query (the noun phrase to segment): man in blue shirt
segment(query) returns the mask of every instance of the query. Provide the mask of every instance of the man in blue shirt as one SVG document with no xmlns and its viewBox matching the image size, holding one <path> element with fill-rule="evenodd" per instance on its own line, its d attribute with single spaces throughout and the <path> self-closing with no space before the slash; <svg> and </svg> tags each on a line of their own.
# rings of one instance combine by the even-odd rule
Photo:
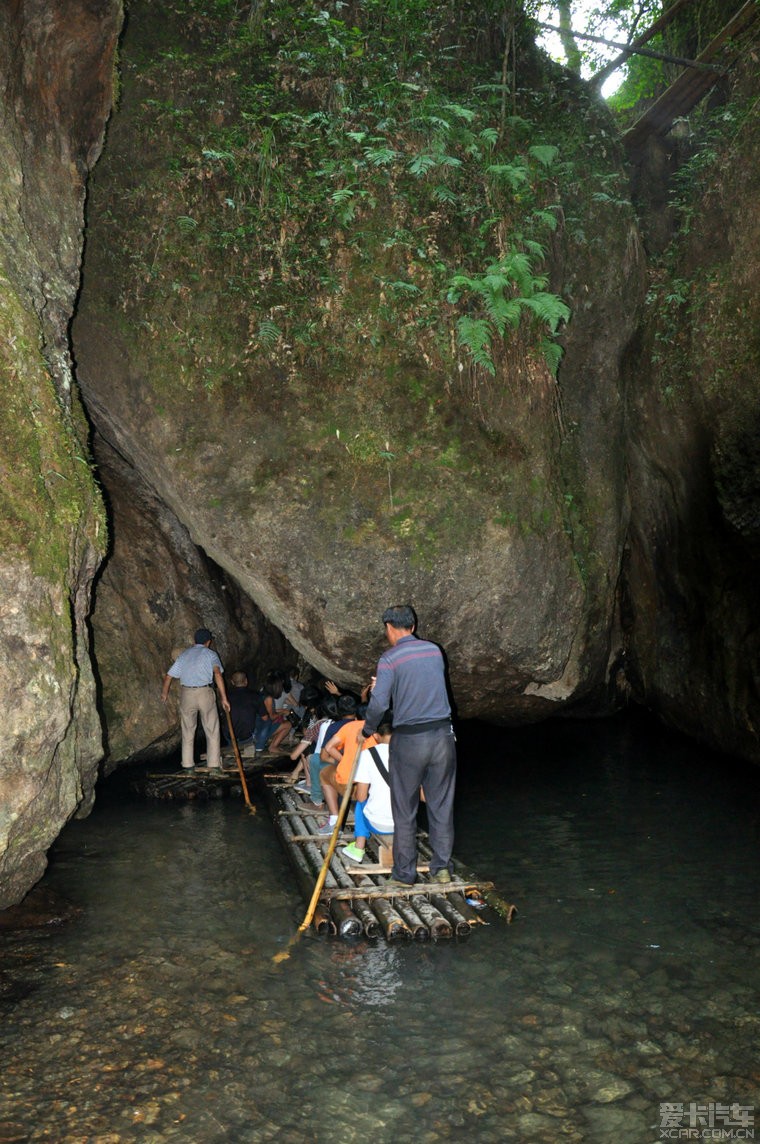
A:
<svg viewBox="0 0 760 1144">
<path fill-rule="evenodd" d="M 393 733 L 390 743 L 390 782 L 394 825 L 394 865 L 389 885 L 410 885 L 416 882 L 416 825 L 420 786 L 424 788 L 432 856 L 429 871 L 433 880 L 442 883 L 451 881 L 450 864 L 454 841 L 453 812 L 456 774 L 456 749 L 442 653 L 438 646 L 415 636 L 417 621 L 414 610 L 408 604 L 387 608 L 382 616 L 389 648 L 380 658 L 361 736 L 367 737 L 377 728 L 386 710 L 392 706 Z"/>
<path fill-rule="evenodd" d="M 216 684 L 224 711 L 230 710 L 223 679 L 223 667 L 217 653 L 209 648 L 214 636 L 208 629 L 200 628 L 195 632 L 194 645 L 180 654 L 164 676 L 161 700 L 166 703 L 173 678 L 178 679 L 181 687 L 180 698 L 180 717 L 182 737 L 182 768 L 191 771 L 194 766 L 194 743 L 198 714 L 200 716 L 207 743 L 208 769 L 219 769 L 221 765 L 220 736 L 219 720 L 213 683 Z"/>
</svg>

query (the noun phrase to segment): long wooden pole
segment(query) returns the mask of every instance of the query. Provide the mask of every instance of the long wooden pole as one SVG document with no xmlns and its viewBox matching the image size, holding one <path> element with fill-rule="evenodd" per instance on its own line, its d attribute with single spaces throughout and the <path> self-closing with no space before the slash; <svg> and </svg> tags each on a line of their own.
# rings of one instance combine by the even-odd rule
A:
<svg viewBox="0 0 760 1144">
<path fill-rule="evenodd" d="M 226 715 L 230 737 L 241 781 L 245 802 L 250 813 L 256 815 L 256 808 L 252 803 L 249 795 L 245 773 L 235 734 L 232 722 L 230 710 L 226 710 Z"/>
<path fill-rule="evenodd" d="M 651 39 L 666 27 L 680 10 L 694 0 L 673 0 L 675 1 L 641 34 L 630 41 L 629 45 L 616 57 L 601 68 L 590 78 L 589 82 L 594 85 L 599 85 L 620 66 L 640 47 Z"/>
<path fill-rule="evenodd" d="M 280 951 L 272 960 L 276 963 L 282 962 L 290 956 L 290 948 L 294 945 L 298 938 L 310 925 L 325 882 L 331 859 L 335 850 L 342 825 L 351 796 L 355 775 L 363 745 L 360 735 L 357 739 L 356 749 L 350 772 L 329 843 L 306 914 L 296 933 L 285 950 Z"/>
<path fill-rule="evenodd" d="M 330 840 L 322 867 L 305 917 L 299 928 L 299 932 L 305 931 L 311 922 L 315 907 L 323 887 L 330 861 L 334 852 L 346 812 L 351 796 L 354 779 L 363 745 L 362 741 L 358 738 L 350 773 Z"/>
<path fill-rule="evenodd" d="M 587 33 L 573 32 L 577 38 L 619 49 L 627 54 L 640 55 L 698 70 L 722 73 L 726 70 L 718 66 L 641 47 L 636 47 Z M 537 21 L 537 26 L 550 31 L 560 32 L 561 30 L 558 26 L 543 22 Z"/>
</svg>

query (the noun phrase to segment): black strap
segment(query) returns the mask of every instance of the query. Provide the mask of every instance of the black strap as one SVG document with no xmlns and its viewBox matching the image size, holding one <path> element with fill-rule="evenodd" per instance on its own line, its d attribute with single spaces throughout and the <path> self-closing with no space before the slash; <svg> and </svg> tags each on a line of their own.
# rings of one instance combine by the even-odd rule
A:
<svg viewBox="0 0 760 1144">
<path fill-rule="evenodd" d="M 389 772 L 382 760 L 376 747 L 372 745 L 369 750 L 377 769 L 388 785 L 390 786 Z"/>
</svg>

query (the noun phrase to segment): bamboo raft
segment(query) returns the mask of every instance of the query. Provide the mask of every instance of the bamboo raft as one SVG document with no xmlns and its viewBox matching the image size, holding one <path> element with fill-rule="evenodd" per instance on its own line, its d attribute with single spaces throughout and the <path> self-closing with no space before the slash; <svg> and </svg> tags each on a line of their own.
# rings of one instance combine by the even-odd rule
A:
<svg viewBox="0 0 760 1144">
<path fill-rule="evenodd" d="M 131 782 L 130 789 L 142 797 L 164 801 L 192 801 L 205 802 L 228 797 L 239 797 L 243 794 L 239 772 L 236 766 L 225 765 L 223 770 L 196 767 L 193 771 L 149 772 Z M 253 777 L 272 763 L 272 759 L 242 760 L 245 777 L 249 784 Z M 226 756 L 222 760 L 227 763 Z"/>
<path fill-rule="evenodd" d="M 450 883 L 434 883 L 429 876 L 430 849 L 425 833 L 418 832 L 418 882 L 407 888 L 387 887 L 386 880 L 391 871 L 387 853 L 378 839 L 368 839 L 365 859 L 359 866 L 343 855 L 340 848 L 353 840 L 353 815 L 349 815 L 330 863 L 312 923 L 318 935 L 376 939 L 382 934 L 388 941 L 441 939 L 466 936 L 478 925 L 489 924 L 480 912 L 490 907 L 510 923 L 517 909 L 494 894 L 493 884 L 471 878 L 457 862 Z M 264 796 L 278 835 L 292 865 L 305 900 L 311 899 L 331 837 L 318 832 L 319 815 L 304 809 L 305 798 L 280 775 L 263 775 Z"/>
</svg>

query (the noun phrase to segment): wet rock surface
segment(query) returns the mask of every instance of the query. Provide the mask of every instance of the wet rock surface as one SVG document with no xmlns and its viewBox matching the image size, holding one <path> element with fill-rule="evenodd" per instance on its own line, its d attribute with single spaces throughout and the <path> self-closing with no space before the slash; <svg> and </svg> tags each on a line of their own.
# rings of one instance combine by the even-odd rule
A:
<svg viewBox="0 0 760 1144">
<path fill-rule="evenodd" d="M 627 439 L 632 517 L 624 567 L 624 625 L 627 629 L 628 673 L 635 695 L 673 724 L 721 749 L 759 761 L 760 685 L 756 668 L 760 651 L 756 585 L 760 571 L 760 426 L 757 413 L 760 396 L 760 363 L 756 333 L 760 325 L 760 223 L 754 177 L 760 158 L 760 133 L 755 115 L 742 122 L 743 105 L 756 99 L 756 78 L 752 66 L 733 76 L 731 99 L 721 112 L 726 122 L 737 121 L 725 142 L 717 144 L 706 176 L 696 176 L 682 236 L 671 248 L 666 277 L 652 276 L 653 286 L 639 344 L 629 360 Z"/>
<path fill-rule="evenodd" d="M 0 166 L 0 372 L 3 382 L 0 434 L 2 462 L 2 508 L 0 515 L 0 699 L 6 715 L 0 773 L 0 909 L 18 902 L 46 869 L 46 851 L 70 816 L 90 809 L 102 746 L 87 626 L 92 582 L 106 544 L 103 506 L 88 463 L 87 427 L 73 383 L 68 329 L 79 283 L 86 177 L 100 150 L 111 100 L 114 50 L 123 12 L 117 0 L 97 4 L 68 0 L 60 4 L 3 5 L 0 11 L 0 123 L 3 139 Z"/>
</svg>

